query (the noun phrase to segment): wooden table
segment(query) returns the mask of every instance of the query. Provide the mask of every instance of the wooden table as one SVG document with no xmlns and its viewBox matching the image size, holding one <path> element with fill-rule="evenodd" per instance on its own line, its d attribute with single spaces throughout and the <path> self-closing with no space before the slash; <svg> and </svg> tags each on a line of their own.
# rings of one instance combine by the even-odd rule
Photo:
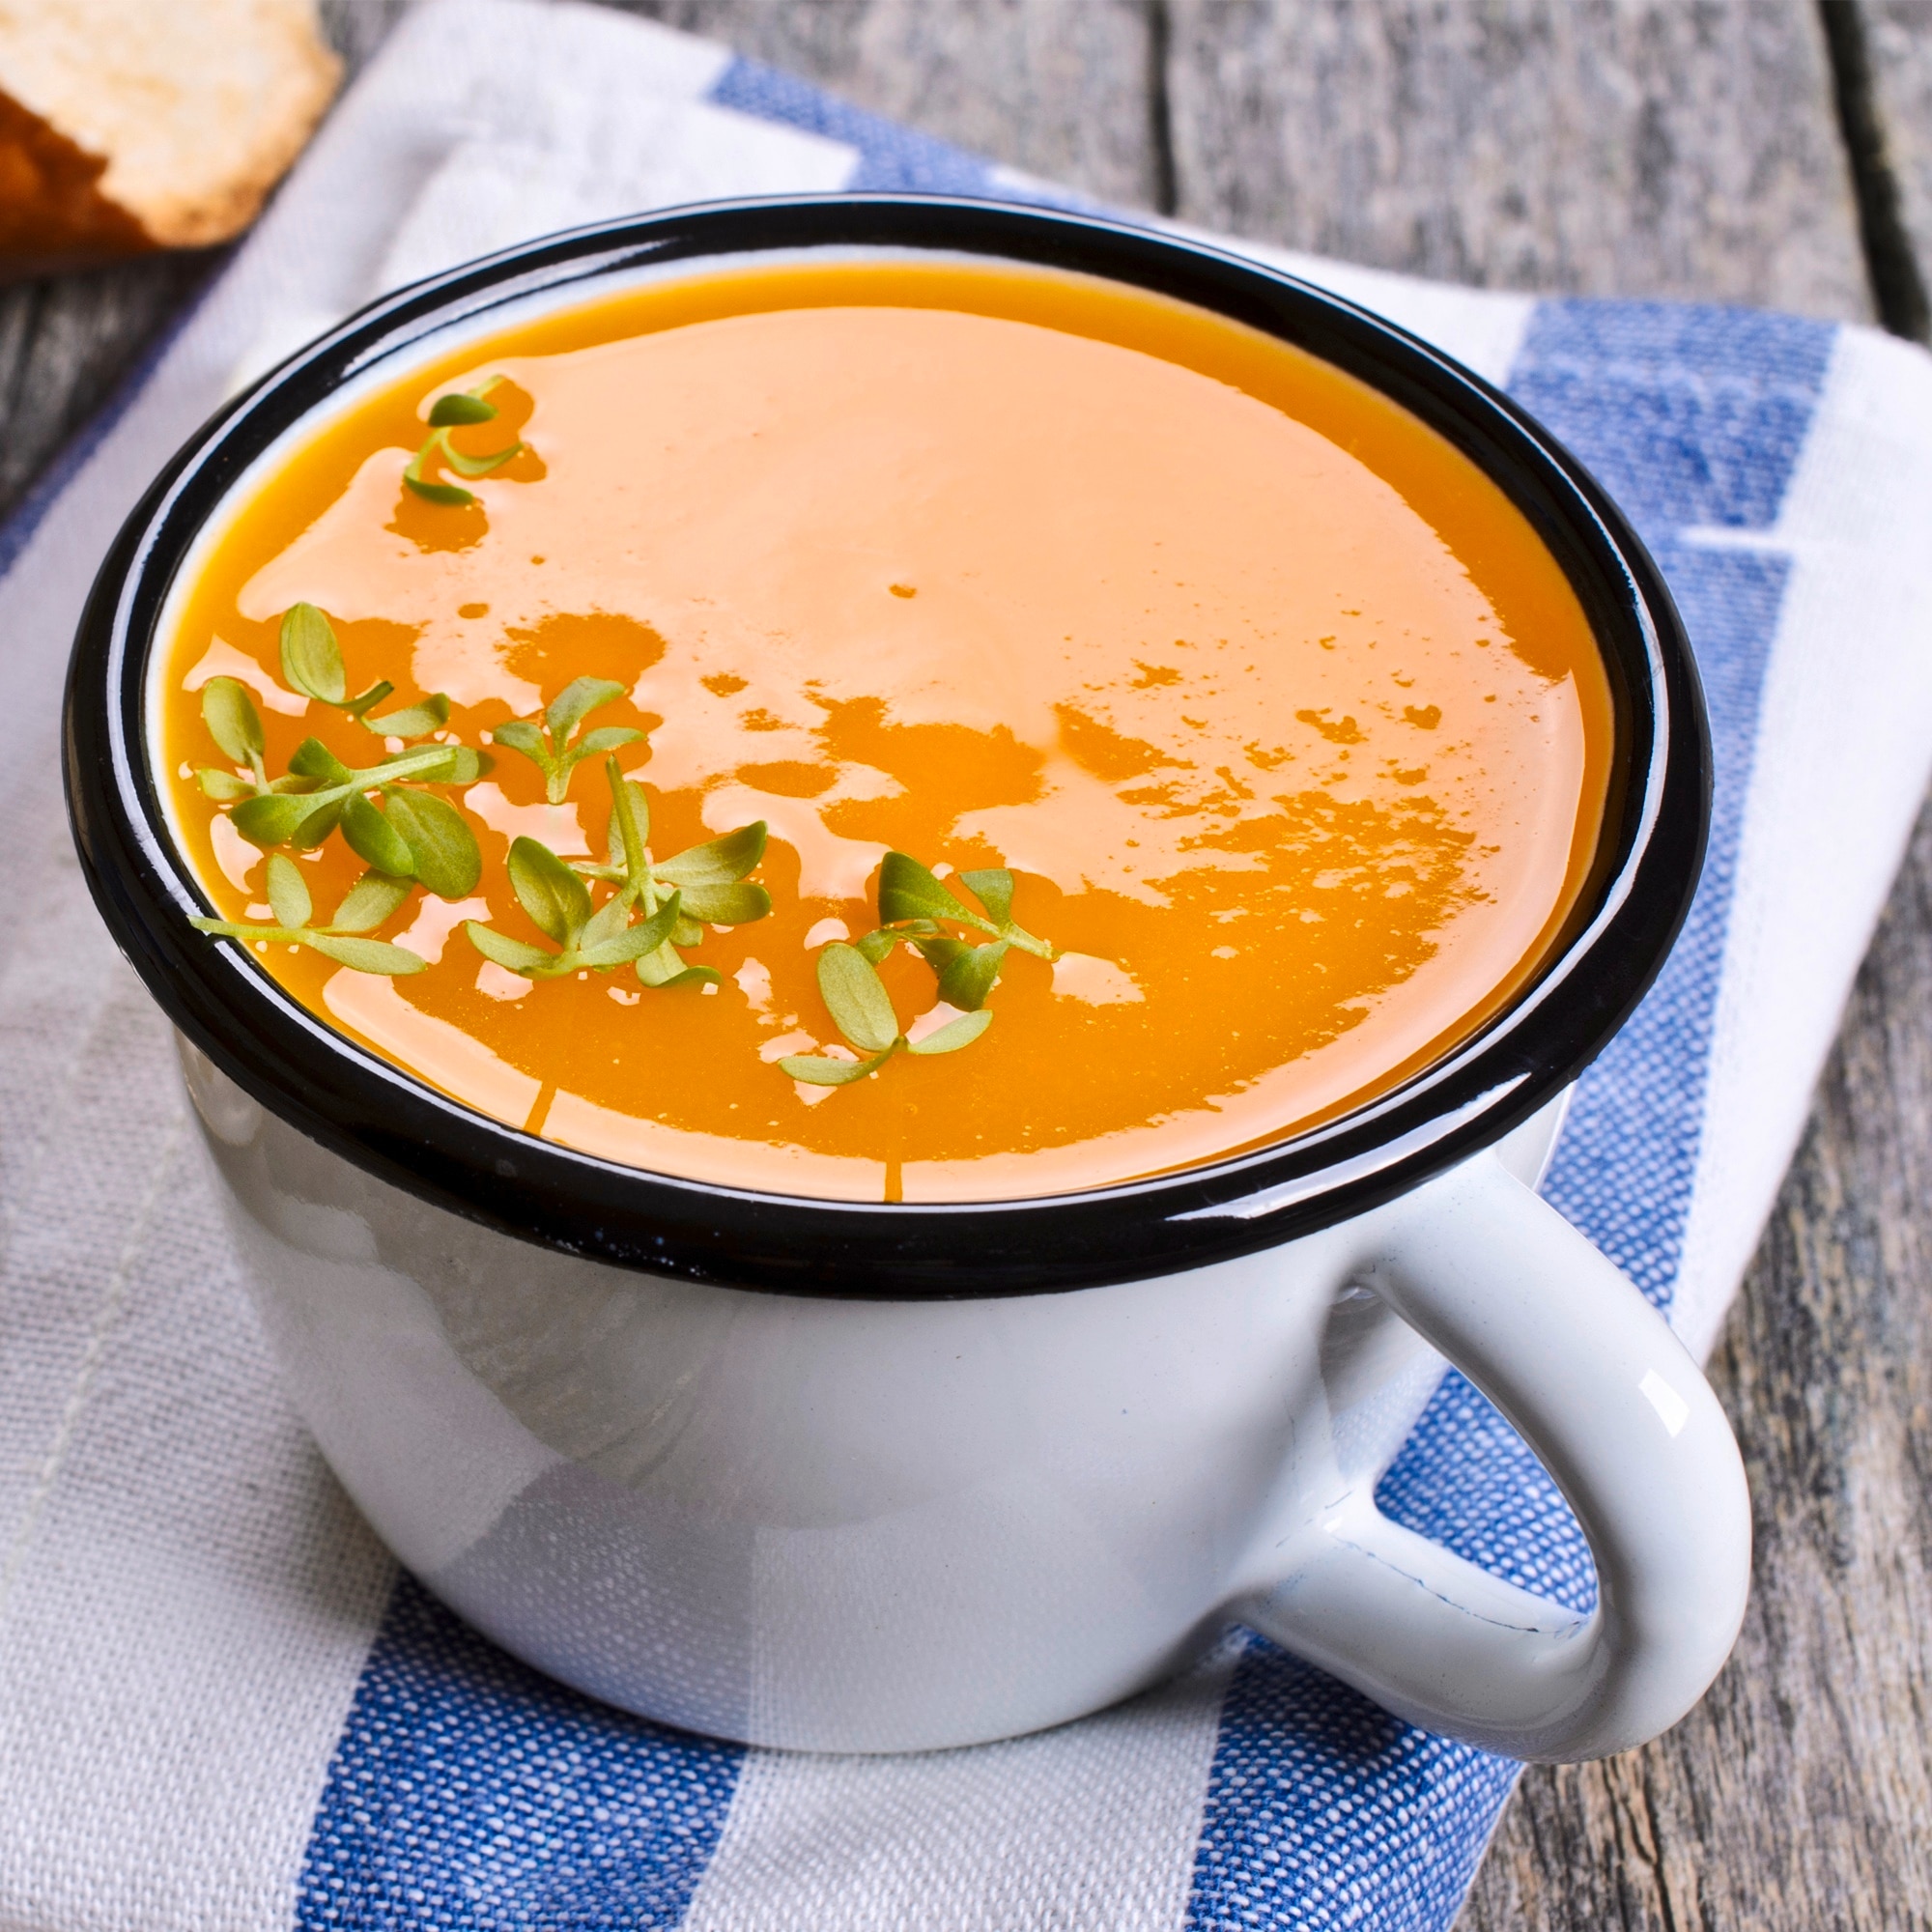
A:
<svg viewBox="0 0 1932 1932">
<path fill-rule="evenodd" d="M 1756 302 L 1925 334 L 1932 268 L 1932 0 L 641 0 L 636 10 L 724 39 L 929 131 L 1125 205 L 1364 262 L 1491 286 Z M 1774 1932 L 1932 1924 L 1932 819 L 1927 819 L 1867 961 L 1806 1135 L 1713 1366 L 1749 1464 L 1757 1513 L 1757 1585 L 1738 1652 L 1706 1702 L 1664 1740 L 1619 1760 L 1527 1775 L 1462 1920 L 1463 1928 L 1747 1928 Z M 0 291 L 0 503 L 14 500 L 211 269 L 192 258 L 147 263 Z M 344 51 L 366 56 L 399 10 L 395 0 L 325 0 Z"/>
</svg>

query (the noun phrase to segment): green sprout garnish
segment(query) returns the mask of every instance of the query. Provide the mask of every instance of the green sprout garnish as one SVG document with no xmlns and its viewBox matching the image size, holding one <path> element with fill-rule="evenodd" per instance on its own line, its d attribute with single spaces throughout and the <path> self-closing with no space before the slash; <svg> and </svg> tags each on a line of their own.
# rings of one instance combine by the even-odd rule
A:
<svg viewBox="0 0 1932 1932">
<path fill-rule="evenodd" d="M 465 931 L 476 950 L 497 964 L 531 980 L 562 977 L 584 969 L 604 971 L 639 959 L 664 945 L 679 919 L 679 897 L 675 892 L 638 925 L 630 923 L 634 900 L 621 891 L 593 912 L 589 892 L 582 879 L 549 848 L 533 838 L 519 836 L 510 846 L 507 870 L 518 900 L 534 923 L 558 946 L 554 953 L 504 935 L 475 921 L 466 922 Z"/>
<path fill-rule="evenodd" d="M 287 684 L 310 698 L 344 711 L 376 734 L 405 739 L 426 736 L 446 725 L 450 708 L 448 697 L 440 693 L 394 711 L 375 716 L 367 714 L 395 689 L 391 683 L 382 679 L 357 696 L 348 696 L 346 672 L 338 639 L 328 617 L 315 605 L 298 601 L 283 616 L 279 637 L 281 667 Z"/>
<path fill-rule="evenodd" d="M 819 991 L 838 1031 L 863 1058 L 851 1061 L 822 1056 L 790 1056 L 778 1061 L 780 1068 L 793 1079 L 818 1086 L 843 1086 L 873 1072 L 901 1049 L 916 1056 L 936 1056 L 959 1050 L 980 1037 L 990 1025 L 994 1015 L 983 1009 L 964 1012 L 916 1043 L 907 1038 L 874 964 L 858 946 L 835 941 L 821 950 L 816 970 Z"/>
<path fill-rule="evenodd" d="M 417 496 L 435 504 L 461 507 L 477 501 L 472 492 L 454 485 L 425 478 L 422 466 L 433 457 L 438 457 L 459 475 L 474 479 L 491 473 L 521 452 L 525 445 L 519 439 L 503 449 L 482 458 L 468 457 L 456 449 L 449 440 L 450 429 L 496 419 L 499 410 L 486 398 L 504 379 L 495 376 L 474 390 L 447 392 L 435 400 L 427 416 L 432 433 L 414 454 L 404 472 L 403 483 Z"/>
<path fill-rule="evenodd" d="M 469 894 L 481 874 L 480 851 L 466 819 L 444 800 L 415 786 L 424 783 L 469 783 L 481 773 L 480 755 L 466 746 L 427 746 L 390 755 L 375 766 L 353 770 L 312 736 L 297 748 L 289 771 L 305 788 L 256 794 L 234 806 L 230 815 L 239 833 L 257 846 L 315 847 L 339 827 L 352 849 L 381 872 L 399 878 L 415 878 L 440 898 L 457 899 Z M 373 791 L 382 802 L 381 810 L 368 796 Z"/>
<path fill-rule="evenodd" d="M 639 980 L 656 989 L 721 980 L 716 968 L 686 965 L 677 949 L 700 943 L 703 922 L 724 924 L 751 923 L 767 915 L 772 901 L 764 888 L 744 881 L 762 857 L 767 830 L 761 820 L 654 865 L 648 854 L 649 807 L 643 787 L 623 777 L 613 752 L 605 760 L 613 804 L 608 836 L 609 865 L 566 864 L 537 840 L 519 838 L 511 847 L 509 871 L 514 892 L 533 922 L 561 948 L 553 954 L 472 922 L 466 927 L 473 945 L 497 963 L 532 979 L 559 977 L 586 967 L 601 971 L 634 960 Z M 602 908 L 593 913 L 585 879 L 613 884 L 617 889 Z M 629 924 L 634 910 L 643 915 L 640 924 Z"/>
<path fill-rule="evenodd" d="M 271 923 L 234 923 L 195 916 L 189 923 L 207 934 L 256 943 L 285 943 L 307 948 L 356 971 L 385 976 L 409 975 L 424 971 L 428 962 L 406 947 L 363 937 L 385 922 L 411 895 L 408 881 L 366 871 L 351 889 L 327 925 L 311 926 L 313 900 L 297 866 L 283 854 L 273 852 L 267 860 L 267 890 L 273 918 Z"/>
<path fill-rule="evenodd" d="M 512 719 L 493 728 L 493 740 L 528 757 L 545 776 L 547 802 L 555 806 L 564 803 L 573 770 L 585 757 L 608 753 L 645 735 L 639 730 L 629 726 L 606 726 L 591 730 L 574 744 L 569 742 L 584 716 L 625 693 L 621 683 L 585 676 L 575 679 L 560 692 L 542 714 L 542 727 L 533 720 Z"/>
<path fill-rule="evenodd" d="M 858 950 L 875 965 L 902 941 L 915 947 L 938 974 L 940 998 L 965 1012 L 982 1009 L 1009 948 L 1017 948 L 1050 962 L 1060 957 L 1058 950 L 1017 924 L 1010 915 L 1015 883 L 1011 870 L 994 867 L 959 873 L 957 878 L 980 901 L 984 913 L 971 911 L 924 865 L 903 853 L 889 850 L 882 864 L 877 895 L 880 925 L 856 943 Z M 957 923 L 989 936 L 989 943 L 971 945 L 944 931 L 942 923 Z"/>
<path fill-rule="evenodd" d="M 647 986 L 666 987 L 722 977 L 712 967 L 686 965 L 678 950 L 701 943 L 703 923 L 725 925 L 749 923 L 764 918 L 772 909 L 769 892 L 746 878 L 763 858 L 767 835 L 765 821 L 756 821 L 654 864 L 648 854 L 649 808 L 644 788 L 621 775 L 613 753 L 605 765 L 613 802 L 607 843 L 611 862 L 603 867 L 581 862 L 575 869 L 585 876 L 618 884 L 622 892 L 650 914 L 668 891 L 681 894 L 681 915 L 661 949 L 638 960 L 638 976 Z"/>
<path fill-rule="evenodd" d="M 298 778 L 268 779 L 264 763 L 265 738 L 260 716 L 245 687 L 232 677 L 214 676 L 203 688 L 201 707 L 203 719 L 219 749 L 238 766 L 246 765 L 250 776 L 214 767 L 199 768 L 195 774 L 205 795 L 226 805 L 275 792 L 307 790 L 309 781 Z"/>
<path fill-rule="evenodd" d="M 1017 924 L 1010 917 L 1015 879 L 1007 868 L 980 869 L 956 875 L 984 910 L 973 912 L 922 863 L 895 849 L 883 858 L 877 895 L 880 925 L 854 943 L 836 942 L 823 949 L 816 968 L 819 989 L 834 1022 L 848 1042 L 866 1058 L 855 1062 L 821 1056 L 792 1056 L 777 1063 L 792 1078 L 824 1087 L 848 1084 L 873 1071 L 900 1049 L 919 1056 L 955 1052 L 980 1037 L 992 1021 L 984 1007 L 1008 951 L 1015 947 L 1050 961 L 1060 956 L 1056 948 Z M 916 1044 L 904 1035 L 876 968 L 900 943 L 912 946 L 936 970 L 939 998 L 959 1014 Z M 942 921 L 988 934 L 988 943 L 973 945 L 945 932 Z"/>
</svg>

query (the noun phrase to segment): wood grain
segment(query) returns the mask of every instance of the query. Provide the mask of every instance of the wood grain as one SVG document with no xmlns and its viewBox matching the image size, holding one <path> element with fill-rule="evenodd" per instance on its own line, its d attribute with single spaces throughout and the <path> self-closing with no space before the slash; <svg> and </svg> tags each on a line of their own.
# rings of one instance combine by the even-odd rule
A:
<svg viewBox="0 0 1932 1932">
<path fill-rule="evenodd" d="M 1814 0 L 640 0 L 637 10 L 715 36 L 944 137 L 1122 202 L 1158 206 L 1170 192 L 1188 218 L 1372 262 L 1492 285 L 1754 300 L 1843 317 L 1871 311 L 1858 221 Z M 1663 1741 L 1605 1764 L 1528 1774 L 1462 1920 L 1463 1931 L 1749 1927 L 1761 1932 L 1932 1924 L 1932 820 L 1926 823 L 1866 966 L 1805 1141 L 1713 1367 L 1746 1450 L 1757 1507 L 1757 1585 L 1739 1651 L 1707 1702 Z M 208 270 L 204 261 L 151 261 L 0 293 L 0 503 L 12 499 Z M 1932 259 L 1932 0 L 1856 0 L 1872 60 L 1872 91 L 1920 265 Z M 365 57 L 401 11 L 401 0 L 324 0 L 337 45 Z"/>
<path fill-rule="evenodd" d="M 0 515 L 12 509 L 53 455 L 102 405 L 141 350 L 206 280 L 216 258 L 197 253 L 143 257 L 85 272 L 11 285 L 0 290 Z"/>
<path fill-rule="evenodd" d="M 1160 172 L 1151 134 L 1153 39 L 1147 0 L 839 0 L 780 6 L 772 0 L 640 0 L 630 9 L 728 43 L 740 52 L 800 73 L 869 109 L 1030 172 L 1122 204 L 1152 207 L 1159 201 Z"/>
<path fill-rule="evenodd" d="M 1179 212 L 1190 220 L 1345 258 L 1482 285 L 1753 301 L 1833 317 L 1868 315 L 1869 301 L 1850 180 L 1833 113 L 1824 35 L 1804 0 L 1382 0 L 1380 4 L 1298 4 L 1298 0 L 1172 0 L 1171 111 Z"/>
</svg>

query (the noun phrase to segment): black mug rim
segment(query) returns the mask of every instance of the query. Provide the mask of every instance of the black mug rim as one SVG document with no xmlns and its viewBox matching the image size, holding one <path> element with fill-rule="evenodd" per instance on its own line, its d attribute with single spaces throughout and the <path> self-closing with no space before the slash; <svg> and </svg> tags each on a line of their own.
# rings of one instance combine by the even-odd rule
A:
<svg viewBox="0 0 1932 1932">
<path fill-rule="evenodd" d="M 1186 1270 L 1271 1247 L 1367 1211 L 1493 1143 L 1551 1100 L 1606 1044 L 1654 980 L 1688 912 L 1702 866 L 1712 772 L 1700 684 L 1684 629 L 1661 574 L 1625 518 L 1578 461 L 1511 399 L 1419 338 L 1344 298 L 1210 244 L 1087 215 L 951 197 L 869 194 L 766 198 L 695 206 L 567 231 L 470 263 L 379 299 L 300 351 L 218 412 L 177 454 L 131 513 L 95 581 L 70 664 L 62 747 L 71 822 L 92 895 L 119 945 L 177 1030 L 256 1100 L 309 1138 L 416 1197 L 536 1244 L 639 1271 L 766 1292 L 857 1299 L 921 1300 L 1063 1292 Z M 887 1205 L 766 1194 L 639 1170 L 535 1139 L 440 1094 L 326 1025 L 230 946 L 210 945 L 185 920 L 211 906 L 167 833 L 149 766 L 144 694 L 148 654 L 173 580 L 199 530 L 253 459 L 348 380 L 440 332 L 528 297 L 660 265 L 812 248 L 943 251 L 1087 273 L 1180 298 L 1293 342 L 1368 382 L 1449 438 L 1523 509 L 1569 577 L 1596 632 L 1618 700 L 1619 766 L 1598 868 L 1570 938 L 1497 1017 L 1397 1089 L 1307 1134 L 1232 1158 L 1082 1193 L 988 1202 Z"/>
</svg>

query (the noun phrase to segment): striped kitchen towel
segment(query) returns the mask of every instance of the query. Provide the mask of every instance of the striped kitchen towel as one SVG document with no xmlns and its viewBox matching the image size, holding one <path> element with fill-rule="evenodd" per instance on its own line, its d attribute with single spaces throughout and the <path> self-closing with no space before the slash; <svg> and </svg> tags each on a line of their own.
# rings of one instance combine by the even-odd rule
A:
<svg viewBox="0 0 1932 1932">
<path fill-rule="evenodd" d="M 966 1928 L 1446 1927 L 1517 1776 L 1511 1763 L 1413 1730 L 1264 1643 L 1236 1634 L 1180 1682 L 1065 1730 L 974 1750 L 880 1761 L 780 1755 L 672 1734 L 569 1693 L 492 1649 L 397 1571 L 330 1478 L 275 1384 L 185 1126 L 166 1031 L 95 920 L 59 812 L 56 709 L 68 642 L 96 563 L 148 478 L 237 381 L 384 287 L 552 227 L 683 200 L 768 191 L 918 188 L 1053 201 L 1054 194 L 709 44 L 580 5 L 440 0 L 411 14 L 205 298 L 0 538 L 0 638 L 9 753 L 0 771 L 0 1924 L 18 1932 L 255 1932 L 290 1926 L 558 1932 L 566 1928 Z M 1679 598 L 1708 682 L 1718 758 L 1712 855 L 1688 929 L 1650 999 L 1580 1087 L 1546 1189 L 1706 1350 L 1768 1211 L 1932 759 L 1932 360 L 1874 332 L 1747 311 L 1479 294 L 1253 249 L 1395 317 L 1506 386 L 1581 454 L 1634 518 Z M 1396 1518 L 1580 1608 L 1594 1583 L 1568 1512 L 1491 1407 L 1452 1376 L 1379 1492 Z"/>
</svg>

